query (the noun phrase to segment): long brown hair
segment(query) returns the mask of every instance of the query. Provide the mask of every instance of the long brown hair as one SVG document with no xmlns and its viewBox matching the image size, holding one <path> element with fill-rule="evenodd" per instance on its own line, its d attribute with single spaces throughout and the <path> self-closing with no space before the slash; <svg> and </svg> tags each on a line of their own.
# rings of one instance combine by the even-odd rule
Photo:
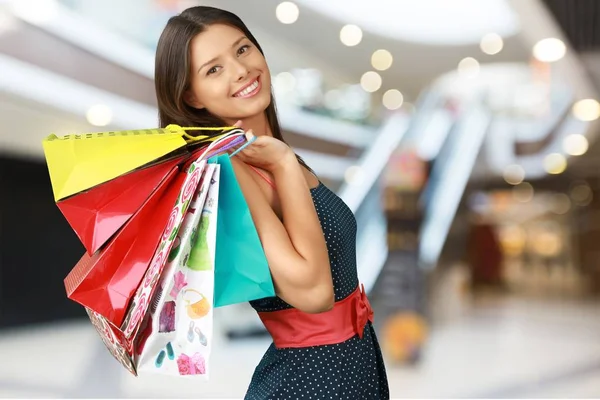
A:
<svg viewBox="0 0 600 400">
<path fill-rule="evenodd" d="M 263 51 L 256 39 L 238 16 L 228 11 L 216 8 L 204 6 L 197 6 L 186 9 L 180 14 L 170 18 L 159 39 L 155 59 L 155 85 L 159 114 L 159 121 L 160 127 L 165 127 L 170 124 L 176 124 L 180 126 L 200 127 L 225 126 L 226 124 L 222 119 L 205 109 L 197 109 L 190 106 L 184 101 L 184 95 L 190 86 L 190 43 L 195 36 L 201 33 L 208 27 L 214 24 L 225 24 L 240 30 L 259 50 L 264 55 Z M 265 112 L 272 136 L 284 142 L 277 114 L 274 97 L 271 90 L 271 101 Z M 308 168 L 302 159 L 298 157 L 300 163 Z"/>
</svg>

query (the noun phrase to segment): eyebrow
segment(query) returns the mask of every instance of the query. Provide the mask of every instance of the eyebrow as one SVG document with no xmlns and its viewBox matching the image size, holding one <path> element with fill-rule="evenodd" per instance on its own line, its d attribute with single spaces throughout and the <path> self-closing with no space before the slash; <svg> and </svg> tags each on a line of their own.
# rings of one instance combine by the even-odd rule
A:
<svg viewBox="0 0 600 400">
<path fill-rule="evenodd" d="M 219 58 L 218 56 L 208 61 L 200 66 L 197 71 L 198 73 L 204 68 L 208 65 L 213 63 Z M 246 36 L 242 36 L 234 42 L 231 46 L 232 48 L 236 46 L 241 42 L 247 38 Z"/>
</svg>

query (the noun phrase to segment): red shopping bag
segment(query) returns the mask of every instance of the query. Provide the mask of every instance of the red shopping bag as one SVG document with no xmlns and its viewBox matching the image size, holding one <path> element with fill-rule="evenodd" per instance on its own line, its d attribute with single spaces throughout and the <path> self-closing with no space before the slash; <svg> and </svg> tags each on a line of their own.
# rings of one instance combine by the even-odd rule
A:
<svg viewBox="0 0 600 400">
<path fill-rule="evenodd" d="M 134 171 L 80 193 L 59 201 L 57 205 L 83 244 L 89 255 L 93 255 L 102 246 L 122 227 L 167 178 L 175 166 L 182 162 L 184 157 L 180 156 L 165 162 Z"/>
<path fill-rule="evenodd" d="M 171 213 L 182 186 L 184 175 L 180 173 L 179 168 L 175 166 L 157 190 L 153 192 L 141 207 L 115 236 L 101 249 L 91 256 L 86 253 L 67 277 L 65 283 L 68 298 L 79 303 L 103 316 L 112 324 L 118 327 L 122 322 L 132 297 L 139 285 L 153 257 L 163 232 L 171 222 Z"/>
<path fill-rule="evenodd" d="M 113 356 L 132 373 L 136 374 L 135 367 L 133 361 L 134 347 L 143 318 L 150 306 L 150 302 L 163 269 L 168 260 L 168 256 L 176 240 L 177 233 L 183 221 L 193 195 L 199 187 L 207 161 L 198 159 L 184 167 L 176 179 L 182 182 L 171 186 L 181 188 L 177 192 L 175 204 L 171 203 L 169 222 L 158 237 L 160 242 L 156 248 L 149 266 L 145 270 L 142 280 L 135 291 L 127 308 L 126 315 L 119 327 L 103 315 L 93 309 L 86 307 L 87 312 L 98 333 Z"/>
</svg>

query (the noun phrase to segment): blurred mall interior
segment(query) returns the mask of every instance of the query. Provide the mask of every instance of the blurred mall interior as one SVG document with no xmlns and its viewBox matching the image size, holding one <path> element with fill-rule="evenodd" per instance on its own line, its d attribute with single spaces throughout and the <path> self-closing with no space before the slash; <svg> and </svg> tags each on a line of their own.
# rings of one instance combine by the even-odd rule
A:
<svg viewBox="0 0 600 400">
<path fill-rule="evenodd" d="M 255 313 L 247 304 L 219 308 L 215 314 L 216 341 L 211 360 L 211 380 L 205 383 L 159 377 L 133 377 L 113 359 L 94 330 L 82 307 L 66 298 L 63 279 L 85 251 L 54 202 L 41 142 L 48 135 L 156 127 L 157 117 L 153 82 L 154 50 L 167 18 L 194 4 L 212 5 L 235 12 L 245 21 L 265 51 L 271 69 L 281 125 L 290 144 L 355 213 L 359 227 L 357 246 L 359 274 L 375 307 L 375 325 L 383 348 L 393 398 L 459 398 L 600 397 L 600 148 L 598 123 L 600 112 L 600 1 L 596 0 L 281 0 L 4 0 L 0 2 L 0 164 L 1 168 L 0 397 L 95 398 L 242 398 L 254 368 L 270 342 Z"/>
</svg>

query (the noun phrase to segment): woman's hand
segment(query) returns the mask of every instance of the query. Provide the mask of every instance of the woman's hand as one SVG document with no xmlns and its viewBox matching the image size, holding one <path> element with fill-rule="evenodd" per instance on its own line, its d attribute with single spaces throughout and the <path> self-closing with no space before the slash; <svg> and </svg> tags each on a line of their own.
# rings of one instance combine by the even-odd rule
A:
<svg viewBox="0 0 600 400">
<path fill-rule="evenodd" d="M 263 135 L 255 138 L 254 142 L 250 144 L 235 155 L 242 161 L 251 165 L 273 173 L 278 169 L 297 159 L 289 146 L 283 142 L 270 136 Z M 251 141 L 254 136 L 252 130 L 246 132 L 246 139 Z"/>
</svg>

